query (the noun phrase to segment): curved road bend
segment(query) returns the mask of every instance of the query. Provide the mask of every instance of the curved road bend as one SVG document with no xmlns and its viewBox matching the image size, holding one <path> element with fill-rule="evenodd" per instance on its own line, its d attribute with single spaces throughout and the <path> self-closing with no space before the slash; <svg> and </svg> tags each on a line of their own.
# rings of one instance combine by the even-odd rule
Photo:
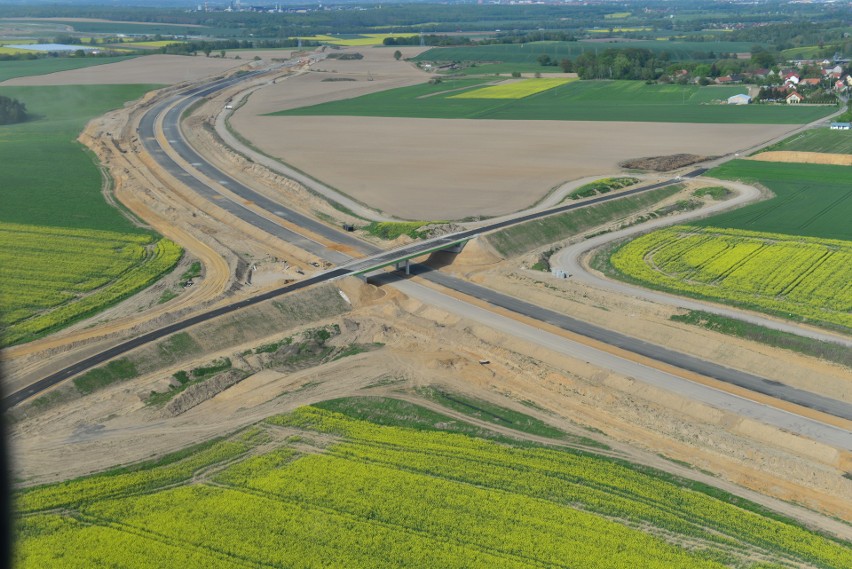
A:
<svg viewBox="0 0 852 569">
<path fill-rule="evenodd" d="M 201 196 L 246 222 L 264 231 L 326 260 L 338 264 L 352 260 L 349 256 L 334 250 L 286 228 L 246 207 L 229 199 L 221 199 L 223 195 L 188 172 L 165 152 L 156 137 L 157 120 L 164 110 L 171 106 L 165 113 L 163 124 L 163 133 L 168 143 L 194 170 L 212 180 L 216 181 L 241 198 L 250 201 L 273 216 L 281 219 L 338 243 L 343 244 L 365 253 L 376 253 L 379 249 L 347 234 L 334 230 L 315 220 L 284 207 L 220 171 L 203 159 L 185 140 L 180 131 L 180 117 L 189 106 L 207 95 L 231 85 L 237 81 L 224 81 L 216 85 L 179 98 L 171 98 L 155 106 L 142 117 L 139 127 L 139 135 L 145 148 L 161 167 Z M 237 79 L 247 78 L 254 75 L 247 74 Z"/>
<path fill-rule="evenodd" d="M 852 348 L 852 338 L 770 318 L 754 313 L 708 302 L 703 302 L 676 295 L 644 288 L 624 282 L 598 276 L 587 269 L 581 261 L 582 257 L 593 249 L 619 239 L 648 232 L 652 230 L 677 224 L 712 213 L 738 206 L 756 200 L 760 194 L 759 190 L 746 184 L 718 180 L 720 184 L 735 188 L 740 191 L 739 195 L 729 200 L 716 203 L 708 207 L 646 222 L 642 224 L 600 235 L 565 247 L 552 256 L 550 262 L 552 267 L 563 270 L 573 279 L 593 285 L 597 288 L 635 297 L 670 306 L 713 313 L 808 338 L 844 345 Z"/>
</svg>

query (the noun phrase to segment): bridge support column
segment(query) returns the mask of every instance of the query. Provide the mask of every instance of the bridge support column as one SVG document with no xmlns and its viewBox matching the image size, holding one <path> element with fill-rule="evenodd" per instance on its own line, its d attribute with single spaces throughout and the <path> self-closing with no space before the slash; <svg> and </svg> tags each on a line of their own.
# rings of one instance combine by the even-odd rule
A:
<svg viewBox="0 0 852 569">
<path fill-rule="evenodd" d="M 405 275 L 410 275 L 410 259 L 406 259 L 403 265 L 403 261 L 399 261 L 394 264 L 395 270 L 404 270 Z"/>
</svg>

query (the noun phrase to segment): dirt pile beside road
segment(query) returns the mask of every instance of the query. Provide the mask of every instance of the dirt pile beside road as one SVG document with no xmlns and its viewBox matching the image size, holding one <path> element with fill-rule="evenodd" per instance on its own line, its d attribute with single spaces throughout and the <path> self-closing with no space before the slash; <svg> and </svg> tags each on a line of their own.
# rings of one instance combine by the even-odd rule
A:
<svg viewBox="0 0 852 569">
<path fill-rule="evenodd" d="M 656 171 L 663 172 L 675 170 L 682 167 L 712 159 L 712 156 L 704 156 L 692 154 L 672 154 L 674 155 L 662 156 L 646 157 L 628 160 L 619 163 L 619 166 L 629 169 L 634 169 Z"/>
<path fill-rule="evenodd" d="M 198 384 L 192 385 L 166 405 L 164 412 L 165 417 L 173 417 L 179 415 L 196 406 L 208 400 L 244 379 L 247 375 L 241 370 L 233 369 L 217 375 L 210 379 Z"/>
</svg>

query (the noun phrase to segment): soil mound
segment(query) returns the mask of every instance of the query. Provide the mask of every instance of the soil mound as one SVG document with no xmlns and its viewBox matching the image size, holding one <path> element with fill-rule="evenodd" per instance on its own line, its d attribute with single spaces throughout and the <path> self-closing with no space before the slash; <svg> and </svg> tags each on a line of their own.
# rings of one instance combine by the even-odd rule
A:
<svg viewBox="0 0 852 569">
<path fill-rule="evenodd" d="M 246 377 L 246 373 L 238 369 L 233 369 L 217 375 L 206 381 L 191 386 L 181 393 L 168 403 L 164 410 L 164 415 L 168 417 L 173 417 L 179 415 L 211 398 L 242 380 Z"/>
<path fill-rule="evenodd" d="M 713 157 L 704 156 L 692 154 L 675 154 L 666 156 L 646 157 L 624 161 L 618 164 L 624 168 L 656 171 L 670 171 L 692 164 L 712 159 Z"/>
</svg>

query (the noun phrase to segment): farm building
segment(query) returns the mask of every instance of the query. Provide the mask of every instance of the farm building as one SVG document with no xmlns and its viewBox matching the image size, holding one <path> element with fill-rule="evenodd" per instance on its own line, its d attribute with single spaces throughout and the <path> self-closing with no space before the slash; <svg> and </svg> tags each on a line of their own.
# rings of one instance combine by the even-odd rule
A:
<svg viewBox="0 0 852 569">
<path fill-rule="evenodd" d="M 801 103 L 804 98 L 796 92 L 792 92 L 785 98 L 786 104 L 796 104 Z"/>
<path fill-rule="evenodd" d="M 746 105 L 750 103 L 752 99 L 749 95 L 745 94 L 738 94 L 732 96 L 727 99 L 727 104 L 740 105 Z"/>
<path fill-rule="evenodd" d="M 852 129 L 852 123 L 848 122 L 833 122 L 829 125 L 831 130 L 848 130 Z"/>
</svg>

